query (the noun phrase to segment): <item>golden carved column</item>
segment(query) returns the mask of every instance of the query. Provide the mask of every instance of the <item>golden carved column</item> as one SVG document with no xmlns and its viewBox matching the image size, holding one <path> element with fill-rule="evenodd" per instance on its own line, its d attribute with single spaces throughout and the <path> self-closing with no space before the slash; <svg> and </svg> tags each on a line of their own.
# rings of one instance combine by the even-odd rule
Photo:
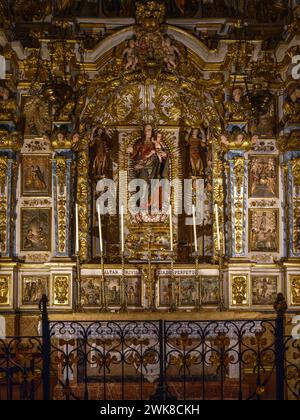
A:
<svg viewBox="0 0 300 420">
<path fill-rule="evenodd" d="M 86 144 L 78 151 L 77 160 L 77 200 L 79 216 L 79 255 L 81 260 L 86 260 L 88 257 L 89 227 L 89 210 L 88 206 L 89 200 L 89 154 L 86 140 L 82 142 Z"/>
<path fill-rule="evenodd" d="M 223 163 L 216 149 L 213 153 L 213 184 L 214 204 L 217 204 L 218 208 L 219 227 L 221 250 L 221 254 L 223 254 L 225 249 L 224 232 L 224 201 L 225 197 L 224 190 L 224 181 L 223 177 L 225 168 Z M 217 227 L 216 212 L 214 212 L 214 255 L 218 255 L 217 231 Z"/>
</svg>

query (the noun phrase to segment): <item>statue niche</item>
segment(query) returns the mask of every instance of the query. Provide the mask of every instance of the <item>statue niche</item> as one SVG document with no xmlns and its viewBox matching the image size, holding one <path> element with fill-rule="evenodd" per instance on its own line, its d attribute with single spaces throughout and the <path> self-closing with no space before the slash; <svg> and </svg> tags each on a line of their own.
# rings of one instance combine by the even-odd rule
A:
<svg viewBox="0 0 300 420">
<path fill-rule="evenodd" d="M 170 158 L 168 149 L 164 142 L 164 136 L 162 132 L 158 131 L 155 134 L 151 125 L 145 125 L 143 136 L 138 141 L 127 148 L 127 152 L 129 156 L 133 177 L 145 181 L 149 190 L 145 191 L 140 202 L 140 206 L 141 212 L 135 216 L 135 220 L 141 222 L 162 222 L 166 216 L 164 215 L 153 214 L 154 204 L 152 201 L 152 197 L 156 197 L 159 193 L 159 205 L 157 211 L 161 210 L 162 200 L 161 191 L 155 192 L 151 191 L 151 181 L 156 180 L 170 180 Z"/>
<path fill-rule="evenodd" d="M 92 173 L 95 180 L 98 180 L 107 176 L 108 176 L 109 166 L 109 153 L 108 138 L 104 130 L 98 127 L 94 129 L 91 140 L 91 145 L 93 153 L 91 154 L 94 156 L 92 166 Z"/>
</svg>

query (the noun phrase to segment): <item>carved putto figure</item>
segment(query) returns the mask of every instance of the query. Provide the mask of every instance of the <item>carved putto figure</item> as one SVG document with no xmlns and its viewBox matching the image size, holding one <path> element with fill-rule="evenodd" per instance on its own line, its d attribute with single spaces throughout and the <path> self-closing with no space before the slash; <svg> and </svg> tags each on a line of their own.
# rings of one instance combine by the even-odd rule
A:
<svg viewBox="0 0 300 420">
<path fill-rule="evenodd" d="M 135 70 L 139 62 L 137 54 L 137 45 L 136 40 L 132 39 L 129 42 L 127 47 L 123 52 L 122 56 L 125 61 L 125 70 Z"/>
<path fill-rule="evenodd" d="M 250 108 L 246 96 L 244 95 L 244 91 L 242 87 L 236 87 L 235 89 L 234 87 L 230 100 L 225 105 L 225 107 L 226 115 L 229 120 L 238 121 L 244 121 L 249 115 Z"/>
<path fill-rule="evenodd" d="M 222 135 L 221 138 L 221 143 L 225 149 L 229 150 L 232 149 L 241 149 L 246 150 L 250 149 L 253 144 L 255 144 L 258 139 L 258 136 L 253 136 L 251 139 L 250 137 L 246 132 L 238 127 L 235 127 L 232 131 L 232 132 L 226 135 Z"/>
<path fill-rule="evenodd" d="M 165 36 L 162 46 L 163 46 L 164 56 L 164 62 L 169 70 L 176 69 L 178 63 L 177 62 L 181 55 L 179 49 L 173 44 L 172 40 L 169 36 Z"/>
<path fill-rule="evenodd" d="M 191 175 L 195 177 L 204 177 L 205 171 L 207 165 L 206 158 L 206 137 L 205 133 L 203 129 L 194 128 L 191 131 L 186 141 L 189 147 L 189 155 L 190 167 Z"/>
</svg>

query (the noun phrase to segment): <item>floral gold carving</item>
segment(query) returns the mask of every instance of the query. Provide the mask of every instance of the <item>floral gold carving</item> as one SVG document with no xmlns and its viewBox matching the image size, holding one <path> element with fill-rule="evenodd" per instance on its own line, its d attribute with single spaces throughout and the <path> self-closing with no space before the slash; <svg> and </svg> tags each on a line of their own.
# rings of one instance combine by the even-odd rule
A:
<svg viewBox="0 0 300 420">
<path fill-rule="evenodd" d="M 234 172 L 236 185 L 234 195 L 234 222 L 235 230 L 234 228 L 235 240 L 235 250 L 236 254 L 241 254 L 243 251 L 243 241 L 244 219 L 244 183 L 245 163 L 245 159 L 242 157 L 237 157 L 234 161 Z"/>
<path fill-rule="evenodd" d="M 294 276 L 290 276 L 290 284 L 291 302 L 292 306 L 300 306 L 300 275 L 292 275 Z"/>
<path fill-rule="evenodd" d="M 61 305 L 66 306 L 64 305 L 69 305 L 70 285 L 70 281 L 69 276 L 55 276 L 54 279 L 54 305 Z"/>
<path fill-rule="evenodd" d="M 235 306 L 242 306 L 247 305 L 248 299 L 248 281 L 246 276 L 234 276 L 232 280 L 232 304 Z"/>
<path fill-rule="evenodd" d="M 9 285 L 10 277 L 8 276 L 2 276 L 4 275 L 0 276 L 0 306 L 5 306 L 9 305 L 9 299 L 10 301 L 9 292 Z"/>
</svg>

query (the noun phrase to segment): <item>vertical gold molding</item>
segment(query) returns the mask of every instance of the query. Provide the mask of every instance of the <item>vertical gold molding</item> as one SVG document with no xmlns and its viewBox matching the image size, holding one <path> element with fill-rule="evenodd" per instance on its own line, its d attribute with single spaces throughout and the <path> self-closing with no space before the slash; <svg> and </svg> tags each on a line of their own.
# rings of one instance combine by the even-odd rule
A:
<svg viewBox="0 0 300 420">
<path fill-rule="evenodd" d="M 293 184 L 293 198 L 292 196 L 293 204 L 293 239 L 292 237 L 293 245 L 293 254 L 299 254 L 300 250 L 300 245 L 298 242 L 298 235 L 300 235 L 298 224 L 298 220 L 300 220 L 300 158 L 296 158 L 291 161 L 292 168 Z"/>
<path fill-rule="evenodd" d="M 86 146 L 84 149 L 79 151 L 78 154 L 77 172 L 78 176 L 77 189 L 77 200 L 79 215 L 79 255 L 82 260 L 86 260 L 88 257 L 88 208 L 89 186 L 89 176 L 88 172 L 89 164 L 89 154 L 88 149 Z"/>
<path fill-rule="evenodd" d="M 57 203 L 57 218 L 58 240 L 58 253 L 65 253 L 67 249 L 66 236 L 66 227 L 67 223 L 66 216 L 67 216 L 66 205 L 67 200 L 66 193 L 66 171 L 67 167 L 66 158 L 61 156 L 55 158 L 56 163 L 57 185 L 56 193 Z"/>
<path fill-rule="evenodd" d="M 234 236 L 235 254 L 243 254 L 243 234 L 244 228 L 243 224 L 244 220 L 244 185 L 245 165 L 245 161 L 244 157 L 236 157 L 234 160 L 234 165 L 235 185 L 233 186 L 234 190 L 234 204 L 233 202 L 234 210 Z"/>
<path fill-rule="evenodd" d="M 224 198 L 225 198 L 224 194 L 224 190 L 223 175 L 225 169 L 216 149 L 213 153 L 213 178 L 214 186 L 213 184 L 214 200 L 214 204 L 217 204 L 219 210 L 218 214 L 219 218 L 220 234 L 221 250 L 224 250 L 225 241 L 224 240 Z M 214 254 L 218 255 L 217 230 L 216 215 L 214 211 Z"/>
<path fill-rule="evenodd" d="M 7 254 L 7 229 L 8 225 L 7 214 L 8 197 L 7 190 L 7 180 L 8 162 L 8 158 L 1 156 L 0 159 L 0 235 L 1 239 L 0 246 L 0 252 L 3 254 Z"/>
</svg>

